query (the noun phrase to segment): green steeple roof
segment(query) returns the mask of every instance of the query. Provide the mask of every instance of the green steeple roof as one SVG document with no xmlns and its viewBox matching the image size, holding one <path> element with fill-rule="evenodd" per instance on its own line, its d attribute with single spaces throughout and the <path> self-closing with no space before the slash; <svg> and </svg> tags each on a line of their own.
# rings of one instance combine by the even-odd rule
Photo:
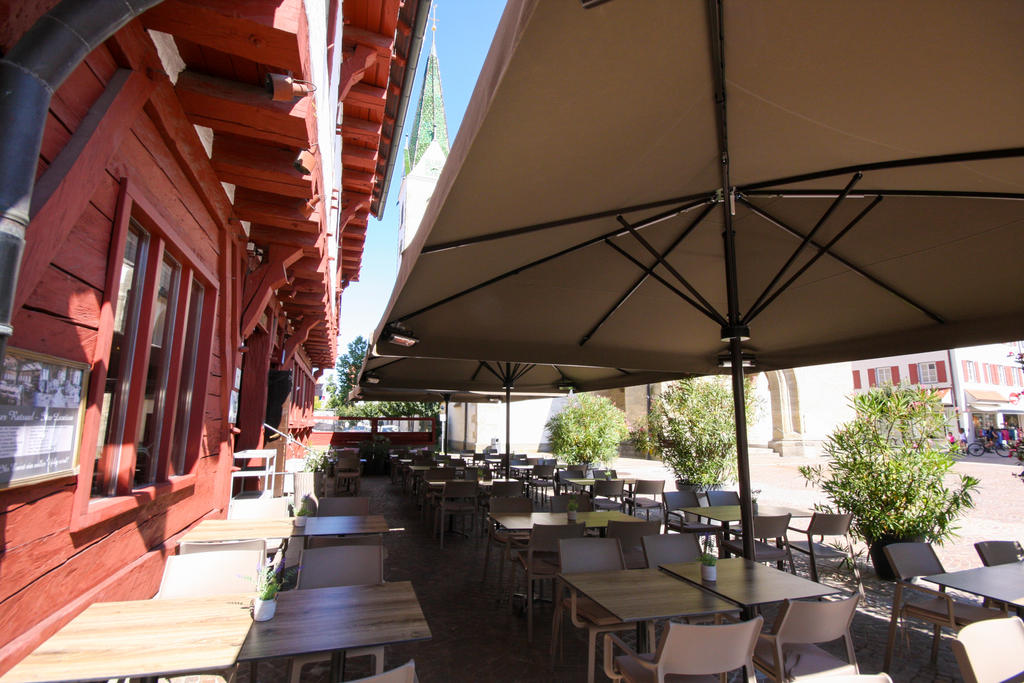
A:
<svg viewBox="0 0 1024 683">
<path fill-rule="evenodd" d="M 420 161 L 432 141 L 437 140 L 446 155 L 449 151 L 448 134 L 438 59 L 435 46 L 432 42 L 431 50 L 427 63 L 424 84 L 417 108 L 416 116 L 408 143 L 407 153 L 408 155 L 406 173 Z"/>
</svg>

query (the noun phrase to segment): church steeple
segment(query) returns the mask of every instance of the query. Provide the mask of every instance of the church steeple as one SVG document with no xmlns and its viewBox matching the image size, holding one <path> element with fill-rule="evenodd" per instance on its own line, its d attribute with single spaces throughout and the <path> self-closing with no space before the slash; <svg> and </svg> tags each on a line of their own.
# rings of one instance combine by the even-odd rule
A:
<svg viewBox="0 0 1024 683">
<path fill-rule="evenodd" d="M 417 108 L 416 115 L 408 143 L 406 162 L 406 174 L 417 165 L 432 142 L 436 140 L 446 157 L 449 151 L 448 134 L 439 65 L 436 50 L 436 6 L 435 4 L 432 31 L 433 35 L 431 49 L 427 62 L 423 87 Z"/>
</svg>

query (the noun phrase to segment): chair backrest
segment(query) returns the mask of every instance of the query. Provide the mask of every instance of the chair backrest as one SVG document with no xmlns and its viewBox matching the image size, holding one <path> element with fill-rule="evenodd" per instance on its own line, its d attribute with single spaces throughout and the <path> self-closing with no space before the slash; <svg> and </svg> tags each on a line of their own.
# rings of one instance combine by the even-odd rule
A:
<svg viewBox="0 0 1024 683">
<path fill-rule="evenodd" d="M 372 676 L 353 680 L 353 683 L 417 683 L 418 679 L 416 675 L 414 660 L 410 660 L 406 664 L 386 672 Z"/>
<path fill-rule="evenodd" d="M 740 505 L 740 500 L 738 492 L 734 491 L 708 490 L 706 494 L 709 506 Z"/>
<path fill-rule="evenodd" d="M 563 573 L 570 573 L 612 571 L 626 569 L 622 554 L 619 540 L 614 538 L 584 537 L 582 538 L 564 538 L 559 540 L 559 548 L 560 568 Z"/>
<path fill-rule="evenodd" d="M 1016 676 L 1024 670 L 1024 624 L 1018 616 L 1008 618 L 983 620 L 964 627 L 957 635 L 952 647 L 962 675 L 966 683 L 997 683 L 1008 679 L 1021 680 Z"/>
<path fill-rule="evenodd" d="M 944 569 L 932 546 L 928 543 L 920 542 L 908 542 L 906 543 L 895 543 L 884 546 L 884 552 L 895 574 L 901 579 L 908 579 L 913 577 L 944 573 Z"/>
<path fill-rule="evenodd" d="M 424 479 L 432 481 L 445 481 L 454 479 L 455 469 L 440 467 L 435 467 L 424 472 Z"/>
<path fill-rule="evenodd" d="M 266 557 L 265 550 L 252 549 L 248 550 L 227 550 L 171 556 L 167 558 L 159 590 L 155 599 L 169 599 L 185 597 L 201 597 L 237 593 L 251 593 L 255 591 L 255 581 Z"/>
<path fill-rule="evenodd" d="M 619 540 L 623 553 L 642 553 L 642 537 L 659 534 L 661 522 L 656 520 L 652 521 L 622 521 L 610 520 L 607 526 L 606 537 L 615 538 Z"/>
<path fill-rule="evenodd" d="M 578 512 L 586 512 L 593 511 L 593 502 L 587 493 L 570 493 L 568 494 L 561 494 L 550 497 L 551 512 L 555 513 L 566 512 L 568 508 L 568 504 L 571 499 L 576 498 Z"/>
<path fill-rule="evenodd" d="M 701 552 L 696 534 L 655 534 L 642 537 L 642 544 L 648 568 L 656 568 L 664 564 L 695 561 L 699 559 Z"/>
<path fill-rule="evenodd" d="M 746 665 L 749 672 L 753 673 L 752 655 L 764 618 L 759 616 L 749 621 L 720 625 L 699 625 L 668 622 L 654 657 L 658 667 L 657 680 L 664 680 L 666 675 L 672 674 L 695 675 L 707 675 L 731 671 Z"/>
<path fill-rule="evenodd" d="M 551 465 L 543 464 L 538 464 L 533 466 L 532 476 L 543 479 L 551 479 L 554 477 L 555 467 Z"/>
<path fill-rule="evenodd" d="M 771 539 L 785 537 L 787 533 L 788 526 L 791 519 L 791 514 L 787 514 L 783 515 L 754 515 L 753 520 L 754 537 L 760 539 Z"/>
<path fill-rule="evenodd" d="M 529 548 L 535 552 L 558 552 L 558 543 L 561 539 L 582 537 L 585 532 L 585 526 L 582 522 L 577 524 L 553 525 L 535 524 L 532 528 L 530 539 Z"/>
<path fill-rule="evenodd" d="M 522 482 L 518 481 L 501 481 L 499 482 L 494 482 L 491 487 L 491 493 L 492 497 L 517 497 L 525 495 Z"/>
<path fill-rule="evenodd" d="M 605 480 L 595 480 L 594 493 L 595 497 L 603 496 L 606 497 L 622 497 L 624 489 L 624 481 L 620 480 L 613 481 Z"/>
<path fill-rule="evenodd" d="M 345 545 L 303 549 L 297 585 L 299 589 L 317 588 L 337 586 L 368 585 L 383 583 L 383 549 L 381 545 Z"/>
<path fill-rule="evenodd" d="M 860 597 L 857 593 L 851 597 L 834 601 L 785 601 L 776 622 L 774 631 L 782 644 L 800 644 L 828 642 L 849 635 L 849 631 Z"/>
<path fill-rule="evenodd" d="M 699 507 L 700 505 L 696 491 L 687 491 L 669 490 L 663 492 L 663 499 L 668 510 L 678 510 L 685 507 Z"/>
<path fill-rule="evenodd" d="M 454 480 L 445 482 L 442 493 L 442 498 L 447 499 L 476 498 L 478 494 L 479 485 L 477 481 Z"/>
<path fill-rule="evenodd" d="M 318 473 L 314 472 L 298 472 L 293 475 L 294 479 L 294 484 L 293 505 L 297 507 L 304 496 L 310 496 L 315 500 L 317 496 L 323 492 L 323 475 L 320 476 L 321 483 L 318 488 L 317 483 Z"/>
<path fill-rule="evenodd" d="M 457 468 L 463 468 L 466 466 L 466 462 L 463 458 L 459 457 L 449 457 L 449 466 Z"/>
<path fill-rule="evenodd" d="M 815 512 L 812 516 L 807 528 L 807 533 L 812 536 L 841 536 L 848 534 L 852 518 L 852 513 L 827 513 Z"/>
<path fill-rule="evenodd" d="M 360 465 L 360 460 L 358 452 L 343 451 L 338 454 L 335 466 L 335 469 L 339 471 L 354 471 L 359 469 Z"/>
<path fill-rule="evenodd" d="M 663 493 L 665 485 L 665 480 L 638 480 L 634 487 L 634 495 L 659 495 Z"/>
<path fill-rule="evenodd" d="M 494 497 L 492 496 L 490 500 L 490 512 L 494 514 L 528 514 L 533 512 L 533 503 L 531 499 L 524 497 Z"/>
<path fill-rule="evenodd" d="M 615 470 L 605 469 L 596 469 L 592 471 L 591 476 L 596 480 L 613 479 L 617 478 L 617 474 Z"/>
<path fill-rule="evenodd" d="M 462 479 L 468 481 L 480 481 L 480 469 L 475 467 L 465 467 L 463 473 Z"/>
<path fill-rule="evenodd" d="M 269 498 L 235 499 L 230 502 L 228 515 L 228 519 L 266 519 L 285 518 L 289 517 L 290 498 Z"/>
<path fill-rule="evenodd" d="M 321 497 L 317 504 L 316 514 L 321 517 L 332 516 L 361 516 L 370 514 L 369 498 L 365 497 Z"/>
<path fill-rule="evenodd" d="M 989 566 L 1024 561 L 1024 549 L 1018 541 L 982 541 L 974 544 L 977 551 L 984 565 Z"/>
<path fill-rule="evenodd" d="M 182 555 L 206 552 L 212 552 L 232 550 L 256 550 L 262 552 L 264 557 L 266 556 L 266 539 L 251 539 L 245 540 L 203 541 L 181 541 L 178 548 L 178 554 Z"/>
</svg>

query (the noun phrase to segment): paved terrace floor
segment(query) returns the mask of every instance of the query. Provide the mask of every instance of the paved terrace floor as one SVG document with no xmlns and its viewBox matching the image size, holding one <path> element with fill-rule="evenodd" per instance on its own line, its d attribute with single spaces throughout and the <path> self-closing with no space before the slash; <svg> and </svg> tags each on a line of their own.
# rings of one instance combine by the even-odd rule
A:
<svg viewBox="0 0 1024 683">
<path fill-rule="evenodd" d="M 402 529 L 386 537 L 385 578 L 390 581 L 412 580 L 434 637 L 429 641 L 387 648 L 387 669 L 414 658 L 421 682 L 560 681 L 585 681 L 586 632 L 570 627 L 566 631 L 564 661 L 552 665 L 548 655 L 552 607 L 547 603 L 536 606 L 534 643 L 527 642 L 525 615 L 509 597 L 512 572 L 506 571 L 506 586 L 497 585 L 494 552 L 487 583 L 480 582 L 485 541 L 450 534 L 442 551 L 412 499 L 385 477 L 367 478 L 363 495 L 369 495 L 373 512 L 384 514 L 392 527 Z M 947 570 L 981 565 L 971 545 L 978 539 L 1024 539 L 1024 530 L 1016 504 L 1024 490 L 1021 480 L 1011 475 L 1020 469 L 1005 459 L 989 456 L 959 462 L 956 469 L 979 477 L 982 482 L 975 508 L 963 522 L 961 537 L 938 550 Z M 855 645 L 862 673 L 880 672 L 884 656 L 893 585 L 878 579 L 863 556 L 860 560 L 868 600 L 860 606 L 853 623 Z M 962 681 L 945 635 L 936 667 L 928 663 L 931 633 L 923 625 L 913 623 L 902 640 L 890 672 L 895 681 Z M 816 492 L 806 487 L 796 468 L 816 461 L 763 455 L 752 457 L 752 479 L 764 502 L 809 507 L 820 498 Z M 615 464 L 619 472 L 644 478 L 672 477 L 659 462 L 621 459 Z M 282 665 L 264 664 L 259 669 L 258 681 L 284 680 Z M 826 572 L 822 580 L 855 591 L 851 574 Z M 367 657 L 348 664 L 346 679 L 369 674 Z M 326 681 L 326 666 L 306 667 L 304 681 Z M 806 564 L 797 556 L 797 574 L 808 576 Z M 249 683 L 248 670 L 241 672 L 240 683 Z M 765 614 L 768 624 L 774 615 L 769 609 Z M 597 681 L 607 680 L 598 668 Z"/>
</svg>

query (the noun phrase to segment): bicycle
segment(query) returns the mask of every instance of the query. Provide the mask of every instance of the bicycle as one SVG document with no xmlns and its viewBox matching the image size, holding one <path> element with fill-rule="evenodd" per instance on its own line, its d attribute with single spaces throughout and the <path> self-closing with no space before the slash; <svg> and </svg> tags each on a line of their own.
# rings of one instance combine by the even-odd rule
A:
<svg viewBox="0 0 1024 683">
<path fill-rule="evenodd" d="M 977 440 L 968 445 L 967 450 L 968 454 L 975 457 L 979 457 L 987 452 L 992 452 L 1001 457 L 1010 457 L 1010 449 L 1004 443 L 990 440 Z"/>
</svg>

